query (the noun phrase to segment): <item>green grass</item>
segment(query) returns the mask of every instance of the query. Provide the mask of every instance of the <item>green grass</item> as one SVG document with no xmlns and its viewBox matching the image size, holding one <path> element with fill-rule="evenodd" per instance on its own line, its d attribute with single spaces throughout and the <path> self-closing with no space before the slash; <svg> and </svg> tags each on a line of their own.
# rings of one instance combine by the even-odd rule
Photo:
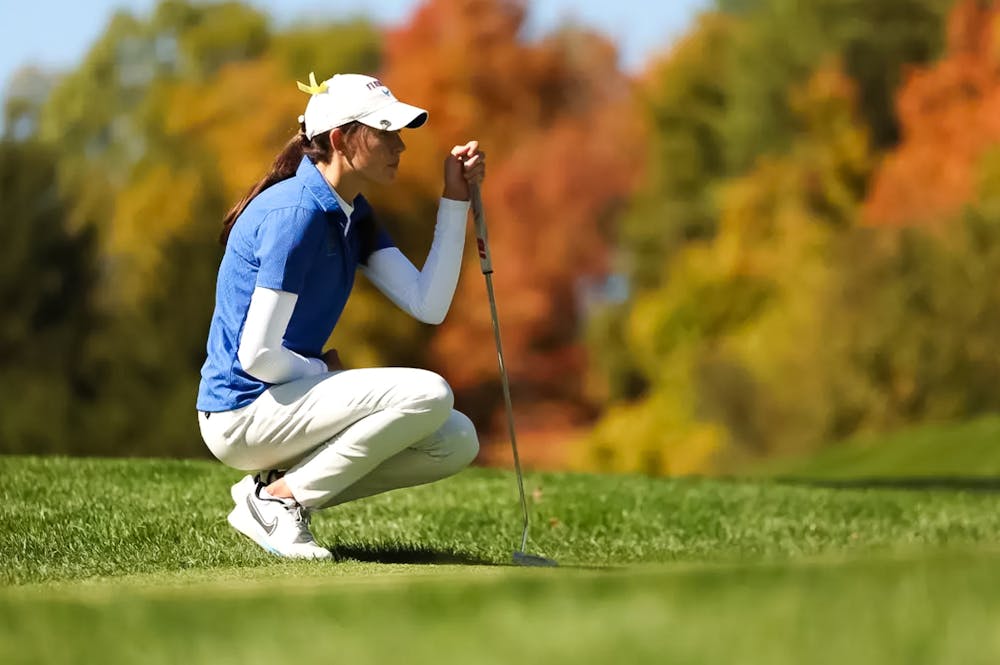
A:
<svg viewBox="0 0 1000 665">
<path fill-rule="evenodd" d="M 1000 479 L 1000 416 L 990 416 L 963 423 L 931 425 L 904 430 L 881 436 L 871 435 L 858 437 L 825 449 L 820 454 L 767 461 L 754 470 L 754 475 L 821 479 L 900 478 L 971 479 L 970 485 L 985 485 L 977 479 Z"/>
<path fill-rule="evenodd" d="M 0 660 L 5 663 L 138 663 L 248 663 L 280 655 L 282 662 L 417 663 L 883 663 L 995 663 L 1000 647 L 997 559 L 978 555 L 758 565 L 688 565 L 608 571 L 492 570 L 453 569 L 404 575 L 330 576 L 296 567 L 279 571 L 270 566 L 251 578 L 230 573 L 180 582 L 174 578 L 40 590 L 20 588 L 6 594 L 0 606 L 0 622 L 11 637 L 0 643 Z"/>
<path fill-rule="evenodd" d="M 208 462 L 0 457 L 0 663 L 240 663 L 268 661 L 378 663 L 582 663 L 984 663 L 1000 661 L 1000 496 L 986 487 L 917 490 L 867 483 L 845 488 L 761 480 L 654 479 L 557 474 L 528 474 L 533 524 L 532 550 L 561 560 L 559 569 L 521 569 L 508 564 L 520 532 L 516 489 L 510 473 L 476 469 L 435 485 L 396 492 L 326 511 L 314 517 L 315 533 L 338 554 L 335 562 L 287 562 L 270 558 L 227 526 L 228 487 L 239 475 Z"/>
</svg>

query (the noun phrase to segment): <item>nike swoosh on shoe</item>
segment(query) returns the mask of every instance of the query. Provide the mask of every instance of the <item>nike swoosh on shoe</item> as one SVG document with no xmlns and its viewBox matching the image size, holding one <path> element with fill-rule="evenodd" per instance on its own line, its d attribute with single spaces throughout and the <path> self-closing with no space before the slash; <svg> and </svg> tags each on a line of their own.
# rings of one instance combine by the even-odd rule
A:
<svg viewBox="0 0 1000 665">
<path fill-rule="evenodd" d="M 278 516 L 274 516 L 270 522 L 265 521 L 263 517 L 255 505 L 251 494 L 248 494 L 246 498 L 246 503 L 253 519 L 262 527 L 268 536 L 272 536 L 278 524 Z"/>
</svg>

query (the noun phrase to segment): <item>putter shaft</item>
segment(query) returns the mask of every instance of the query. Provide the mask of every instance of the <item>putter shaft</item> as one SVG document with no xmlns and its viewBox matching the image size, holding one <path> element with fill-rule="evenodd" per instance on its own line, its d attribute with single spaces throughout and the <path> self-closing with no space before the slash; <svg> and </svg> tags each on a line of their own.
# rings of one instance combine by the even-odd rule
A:
<svg viewBox="0 0 1000 665">
<path fill-rule="evenodd" d="M 493 268 L 488 243 L 488 238 L 480 190 L 477 184 L 471 184 L 470 189 L 470 196 L 475 222 L 481 268 L 485 278 L 490 308 L 506 412 L 521 506 L 523 515 L 523 527 L 520 552 L 524 554 L 527 543 L 529 530 L 529 516 L 523 482 L 515 431 L 508 377 L 504 362 L 498 316 L 492 278 Z"/>
<path fill-rule="evenodd" d="M 523 516 L 523 527 L 520 551 L 524 553 L 527 542 L 529 529 L 529 516 L 524 488 L 514 425 L 508 376 L 504 364 L 501 339 L 492 280 L 492 274 L 486 272 L 485 279 L 490 303 L 494 334 L 497 351 L 499 368 L 501 376 L 503 394 L 505 401 L 509 435 L 511 443 L 518 487 Z"/>
</svg>

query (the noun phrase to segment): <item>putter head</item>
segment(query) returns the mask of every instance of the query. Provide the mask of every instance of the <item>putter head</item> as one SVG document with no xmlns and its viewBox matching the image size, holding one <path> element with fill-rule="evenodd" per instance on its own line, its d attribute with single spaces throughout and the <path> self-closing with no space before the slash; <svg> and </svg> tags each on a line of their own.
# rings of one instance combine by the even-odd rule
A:
<svg viewBox="0 0 1000 665">
<path fill-rule="evenodd" d="M 545 567 L 557 567 L 558 563 L 554 560 L 540 556 L 519 551 L 513 552 L 513 562 L 522 566 Z"/>
</svg>

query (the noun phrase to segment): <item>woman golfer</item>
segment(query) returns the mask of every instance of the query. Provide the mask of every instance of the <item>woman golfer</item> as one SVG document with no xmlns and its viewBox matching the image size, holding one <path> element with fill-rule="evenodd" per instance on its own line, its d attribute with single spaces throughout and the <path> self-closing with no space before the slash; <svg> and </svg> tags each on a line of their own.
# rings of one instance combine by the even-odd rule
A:
<svg viewBox="0 0 1000 665">
<path fill-rule="evenodd" d="M 428 112 L 401 102 L 377 78 L 343 73 L 317 85 L 314 75 L 298 88 L 312 95 L 300 120 L 301 132 L 284 147 L 266 176 L 226 215 L 222 240 L 226 247 L 218 275 L 216 297 L 197 402 L 201 433 L 211 452 L 226 465 L 252 473 L 231 488 L 235 507 L 227 518 L 233 527 L 273 554 L 298 558 L 331 558 L 331 551 L 317 545 L 309 529 L 310 512 L 392 489 L 427 483 L 453 475 L 468 465 L 478 453 L 478 438 L 470 420 L 454 410 L 451 388 L 439 375 L 420 369 L 400 368 L 342 369 L 335 351 L 322 351 L 347 301 L 358 269 L 398 306 L 422 322 L 441 323 L 449 309 L 462 263 L 470 184 L 483 181 L 486 159 L 475 141 L 454 147 L 444 162 L 444 185 L 431 247 L 423 269 L 417 270 L 376 223 L 370 206 L 361 193 L 370 184 L 394 181 L 405 146 L 399 130 L 423 126 Z"/>
</svg>

